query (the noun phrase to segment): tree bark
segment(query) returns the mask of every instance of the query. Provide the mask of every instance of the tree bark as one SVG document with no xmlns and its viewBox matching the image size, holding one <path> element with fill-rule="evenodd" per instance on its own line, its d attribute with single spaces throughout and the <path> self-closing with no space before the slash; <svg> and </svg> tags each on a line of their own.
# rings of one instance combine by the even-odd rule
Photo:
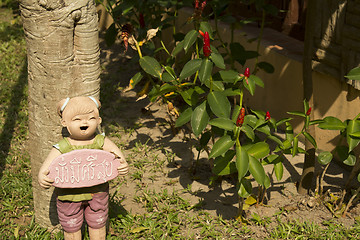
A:
<svg viewBox="0 0 360 240">
<path fill-rule="evenodd" d="M 55 195 L 53 190 L 44 190 L 40 188 L 37 179 L 38 172 L 44 160 L 54 144 L 61 138 L 61 129 L 60 120 L 56 112 L 56 105 L 58 101 L 66 97 L 81 96 L 92 96 L 99 97 L 100 83 L 99 79 L 100 71 L 98 29 L 98 20 L 94 0 L 20 0 L 20 8 L 27 45 L 29 100 L 29 144 L 28 149 L 30 153 L 33 185 L 34 204 L 36 221 L 45 228 L 58 223 L 56 208 Z"/>
</svg>

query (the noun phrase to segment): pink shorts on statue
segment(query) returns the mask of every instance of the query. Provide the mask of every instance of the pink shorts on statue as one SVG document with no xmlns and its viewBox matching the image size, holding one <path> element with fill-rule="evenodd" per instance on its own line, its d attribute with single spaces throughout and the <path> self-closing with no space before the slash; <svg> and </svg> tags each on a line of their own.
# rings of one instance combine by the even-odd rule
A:
<svg viewBox="0 0 360 240">
<path fill-rule="evenodd" d="M 58 216 L 60 223 L 64 230 L 69 233 L 76 232 L 81 229 L 83 223 L 84 215 L 88 226 L 94 229 L 98 229 L 104 227 L 106 223 L 108 216 L 108 199 L 109 195 L 107 191 L 93 194 L 93 198 L 91 200 L 78 202 L 62 201 L 57 199 L 57 208 Z"/>
</svg>

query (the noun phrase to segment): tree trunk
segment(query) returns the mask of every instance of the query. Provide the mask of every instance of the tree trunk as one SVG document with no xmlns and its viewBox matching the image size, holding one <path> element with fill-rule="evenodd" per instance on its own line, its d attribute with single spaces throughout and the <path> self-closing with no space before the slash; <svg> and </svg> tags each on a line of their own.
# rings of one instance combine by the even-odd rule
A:
<svg viewBox="0 0 360 240">
<path fill-rule="evenodd" d="M 312 71 L 313 42 L 313 21 L 317 19 L 315 15 L 316 13 L 315 8 L 314 1 L 310 1 L 306 3 L 307 5 L 307 12 L 305 32 L 304 57 L 303 55 L 303 87 L 304 97 L 309 103 L 309 105 L 313 110 L 310 115 L 310 119 L 312 120 L 314 115 L 313 90 Z M 298 190 L 298 194 L 307 194 L 310 189 L 311 189 L 313 177 L 315 169 L 315 149 L 311 143 L 305 138 L 305 150 L 308 152 L 305 155 L 302 175 L 299 183 Z M 312 124 L 307 130 L 315 139 L 315 128 Z"/>
<path fill-rule="evenodd" d="M 100 82 L 99 78 L 100 72 L 98 30 L 98 20 L 94 0 L 20 0 L 20 7 L 27 44 L 29 99 L 29 151 L 31 158 L 31 163 L 35 214 L 37 222 L 44 227 L 49 227 L 58 223 L 54 190 L 42 190 L 38 184 L 37 177 L 39 169 L 52 147 L 61 137 L 61 129 L 60 120 L 56 112 L 56 105 L 59 100 L 68 97 L 89 95 L 99 97 Z"/>
</svg>

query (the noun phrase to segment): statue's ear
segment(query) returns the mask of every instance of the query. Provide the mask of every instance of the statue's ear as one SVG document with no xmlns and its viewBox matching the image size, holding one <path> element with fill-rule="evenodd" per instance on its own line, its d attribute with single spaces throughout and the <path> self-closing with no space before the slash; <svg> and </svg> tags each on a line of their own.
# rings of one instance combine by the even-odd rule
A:
<svg viewBox="0 0 360 240">
<path fill-rule="evenodd" d="M 61 120 L 61 124 L 63 127 L 67 127 L 66 121 L 62 118 Z"/>
</svg>

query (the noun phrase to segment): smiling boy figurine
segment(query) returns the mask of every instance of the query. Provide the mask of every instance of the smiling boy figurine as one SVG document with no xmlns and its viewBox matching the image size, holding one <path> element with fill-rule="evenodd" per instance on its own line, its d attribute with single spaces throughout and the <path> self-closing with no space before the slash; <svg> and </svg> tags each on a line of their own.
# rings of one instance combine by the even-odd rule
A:
<svg viewBox="0 0 360 240">
<path fill-rule="evenodd" d="M 38 175 L 38 179 L 40 186 L 46 189 L 50 188 L 55 180 L 48 177 L 49 171 L 49 167 L 54 160 L 62 154 L 81 149 L 100 149 L 114 154 L 120 162 L 120 166 L 117 169 L 119 175 L 125 175 L 128 171 L 128 165 L 122 152 L 113 142 L 102 134 L 97 134 L 96 131 L 102 120 L 99 114 L 100 103 L 96 98 L 90 97 L 76 97 L 64 99 L 58 103 L 58 113 L 62 119 L 60 124 L 67 129 L 69 136 L 64 138 L 56 144 L 47 157 L 41 167 Z M 58 188 L 57 209 L 59 220 L 64 230 L 65 239 L 81 239 L 81 227 L 83 223 L 84 217 L 89 227 L 89 233 L 90 239 L 106 239 L 106 225 L 108 214 L 109 184 L 108 182 L 90 187 L 76 188 Z"/>
</svg>

